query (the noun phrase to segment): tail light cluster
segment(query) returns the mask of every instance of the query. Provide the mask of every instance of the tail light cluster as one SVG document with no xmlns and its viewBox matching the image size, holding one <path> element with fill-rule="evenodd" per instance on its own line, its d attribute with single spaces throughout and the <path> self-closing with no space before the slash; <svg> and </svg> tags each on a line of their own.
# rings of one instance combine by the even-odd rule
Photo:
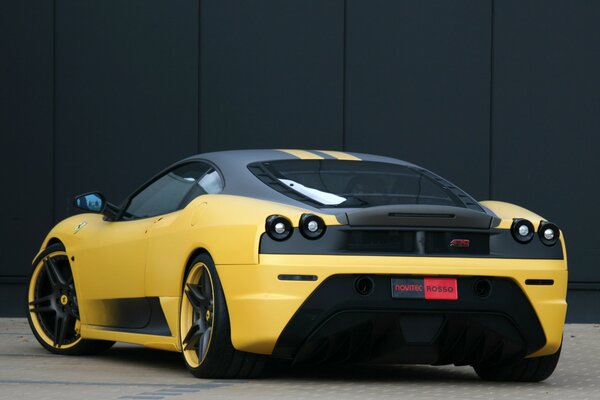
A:
<svg viewBox="0 0 600 400">
<path fill-rule="evenodd" d="M 294 229 L 291 221 L 286 217 L 279 215 L 271 215 L 266 220 L 266 224 L 265 228 L 268 235 L 273 239 L 279 241 L 287 240 L 293 233 Z M 322 237 L 326 230 L 326 226 L 322 218 L 313 214 L 303 214 L 301 217 L 298 225 L 300 233 L 307 239 L 314 240 Z"/>
<path fill-rule="evenodd" d="M 533 223 L 526 219 L 514 219 L 511 228 L 511 232 L 515 240 L 521 243 L 529 243 L 535 235 Z M 539 238 L 542 243 L 547 246 L 552 246 L 556 244 L 560 237 L 560 231 L 556 225 L 546 221 L 541 221 L 538 227 L 537 232 Z"/>
<path fill-rule="evenodd" d="M 288 239 L 292 235 L 293 231 L 293 226 L 290 220 L 280 215 L 272 215 L 267 218 L 266 223 L 266 231 L 271 238 L 278 241 L 282 241 Z"/>
</svg>

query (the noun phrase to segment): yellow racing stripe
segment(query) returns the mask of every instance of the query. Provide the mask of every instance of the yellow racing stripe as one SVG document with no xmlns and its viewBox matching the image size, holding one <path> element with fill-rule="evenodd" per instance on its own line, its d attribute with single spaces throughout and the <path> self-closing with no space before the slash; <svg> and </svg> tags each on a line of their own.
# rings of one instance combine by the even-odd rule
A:
<svg viewBox="0 0 600 400">
<path fill-rule="evenodd" d="M 357 157 L 347 153 L 338 151 L 331 151 L 319 150 L 319 152 L 324 153 L 328 155 L 336 158 L 340 160 L 350 160 L 361 161 L 361 159 Z"/>
<path fill-rule="evenodd" d="M 292 155 L 297 157 L 301 159 L 323 159 L 323 157 L 305 150 L 285 149 L 280 149 L 278 150 Z"/>
</svg>

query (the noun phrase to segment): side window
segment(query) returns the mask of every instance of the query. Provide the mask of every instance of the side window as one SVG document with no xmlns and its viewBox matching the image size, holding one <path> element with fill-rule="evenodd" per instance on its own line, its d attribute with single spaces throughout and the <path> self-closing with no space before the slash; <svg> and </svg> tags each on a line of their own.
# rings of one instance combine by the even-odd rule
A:
<svg viewBox="0 0 600 400">
<path fill-rule="evenodd" d="M 180 208 L 184 207 L 197 197 L 204 194 L 216 194 L 222 192 L 224 185 L 223 181 L 220 174 L 212 167 L 207 170 L 207 171 L 196 183 L 181 203 Z"/>
<path fill-rule="evenodd" d="M 220 193 L 223 189 L 223 182 L 221 178 L 219 173 L 215 170 L 211 168 L 198 182 L 198 186 L 202 188 L 205 192 L 209 194 L 213 194 Z"/>
<path fill-rule="evenodd" d="M 125 219 L 135 219 L 151 217 L 169 213 L 185 207 L 191 200 L 199 195 L 206 193 L 217 193 L 222 190 L 222 181 L 217 171 L 209 165 L 201 162 L 193 162 L 178 167 L 168 172 L 153 182 L 132 198 L 124 214 Z M 207 185 L 201 185 L 206 179 L 211 180 L 207 177 L 214 172 L 216 174 L 218 182 L 221 182 L 218 190 L 216 184 L 209 185 L 208 189 L 203 188 Z"/>
</svg>

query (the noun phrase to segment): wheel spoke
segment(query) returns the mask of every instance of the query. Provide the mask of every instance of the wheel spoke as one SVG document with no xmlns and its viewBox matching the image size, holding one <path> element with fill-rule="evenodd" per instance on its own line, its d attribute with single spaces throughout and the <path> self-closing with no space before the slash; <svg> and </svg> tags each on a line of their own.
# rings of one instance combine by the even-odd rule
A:
<svg viewBox="0 0 600 400">
<path fill-rule="evenodd" d="M 198 347 L 198 356 L 200 360 L 202 360 L 205 354 L 208 349 L 209 342 L 212 329 L 211 327 L 208 327 L 204 333 L 203 332 L 202 337 Z"/>
<path fill-rule="evenodd" d="M 48 277 L 53 288 L 59 285 L 64 285 L 67 283 L 62 276 L 57 265 L 53 259 L 48 256 L 44 261 L 44 263 Z"/>
<path fill-rule="evenodd" d="M 30 310 L 31 312 L 40 313 L 53 312 L 57 313 L 58 311 L 57 305 L 52 300 L 54 296 L 52 294 L 45 296 L 33 300 L 33 301 L 29 302 L 29 306 L 31 306 Z M 43 304 L 48 303 L 50 304 Z"/>
<path fill-rule="evenodd" d="M 43 260 L 43 262 L 45 269 L 46 274 L 52 287 L 56 287 L 58 284 L 57 280 L 55 275 L 51 273 L 51 269 L 49 261 L 48 262 L 49 258 Z"/>
<path fill-rule="evenodd" d="M 201 285 L 196 285 L 188 284 L 188 287 L 198 302 L 202 302 L 206 301 L 206 297 L 202 294 L 202 291 L 200 287 L 199 286 Z"/>
<path fill-rule="evenodd" d="M 201 278 L 200 285 L 201 292 L 204 298 L 207 299 L 211 299 L 212 297 L 212 287 L 210 279 L 207 272 L 203 271 Z"/>
<path fill-rule="evenodd" d="M 53 307 L 49 306 L 35 306 L 32 308 L 30 308 L 30 312 L 33 312 L 38 314 L 42 313 L 51 312 L 56 312 L 56 311 Z"/>
<path fill-rule="evenodd" d="M 206 300 L 200 293 L 197 286 L 194 286 L 190 284 L 187 285 L 187 286 L 189 290 L 185 291 L 185 293 L 192 306 L 195 310 L 200 312 L 202 311 L 202 307 Z"/>
<path fill-rule="evenodd" d="M 63 345 L 65 340 L 66 333 L 72 318 L 71 315 L 67 314 L 62 317 L 61 322 L 60 333 L 58 337 L 57 343 L 59 347 Z"/>
<path fill-rule="evenodd" d="M 55 295 L 51 294 L 49 295 L 34 299 L 34 300 L 29 302 L 29 305 L 39 305 L 45 302 L 50 301 L 54 296 Z"/>
<path fill-rule="evenodd" d="M 188 344 L 188 343 L 195 332 L 196 332 L 198 328 L 195 324 L 191 326 L 184 339 L 182 340 L 183 344 Z"/>
<path fill-rule="evenodd" d="M 54 347 L 59 347 L 59 338 L 61 335 L 61 329 L 63 325 L 62 321 L 64 317 L 61 314 L 57 313 L 55 317 L 54 334 L 53 340 L 54 342 Z"/>
<path fill-rule="evenodd" d="M 199 330 L 199 326 L 197 325 L 193 325 L 190 329 L 183 341 L 184 346 L 184 350 L 189 350 L 194 349 L 197 347 L 202 334 Z"/>
</svg>

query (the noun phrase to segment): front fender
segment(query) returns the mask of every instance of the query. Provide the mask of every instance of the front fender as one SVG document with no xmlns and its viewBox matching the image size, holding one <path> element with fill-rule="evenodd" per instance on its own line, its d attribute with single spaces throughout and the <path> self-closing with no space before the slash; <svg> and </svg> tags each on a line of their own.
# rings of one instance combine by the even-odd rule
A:
<svg viewBox="0 0 600 400">
<path fill-rule="evenodd" d="M 84 214 L 78 214 L 67 218 L 55 225 L 45 237 L 39 250 L 32 260 L 32 264 L 48 246 L 52 239 L 57 239 L 61 241 L 67 250 L 79 241 L 76 235 L 78 231 L 88 224 L 92 223 L 96 220 L 102 220 L 102 215 L 90 213 L 86 213 Z"/>
</svg>

